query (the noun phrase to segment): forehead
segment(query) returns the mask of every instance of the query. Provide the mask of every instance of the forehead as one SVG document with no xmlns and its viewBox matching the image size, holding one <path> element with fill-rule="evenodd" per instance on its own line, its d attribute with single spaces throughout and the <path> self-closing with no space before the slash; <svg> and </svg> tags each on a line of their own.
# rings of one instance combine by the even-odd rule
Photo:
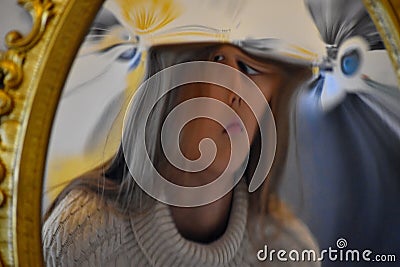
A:
<svg viewBox="0 0 400 267">
<path fill-rule="evenodd" d="M 243 59 L 249 60 L 262 63 L 266 63 L 275 65 L 280 66 L 286 65 L 287 63 L 277 60 L 269 54 L 264 55 L 260 53 L 251 53 L 251 51 L 247 51 L 245 47 L 241 47 L 231 43 L 211 42 L 200 42 L 198 43 L 184 43 L 176 44 L 160 45 L 151 47 L 149 51 L 150 54 L 155 53 L 162 57 L 169 55 L 175 55 L 179 57 L 187 55 L 187 59 L 200 60 L 207 60 L 211 59 L 211 56 L 219 52 L 225 55 L 235 55 L 239 56 Z"/>
</svg>

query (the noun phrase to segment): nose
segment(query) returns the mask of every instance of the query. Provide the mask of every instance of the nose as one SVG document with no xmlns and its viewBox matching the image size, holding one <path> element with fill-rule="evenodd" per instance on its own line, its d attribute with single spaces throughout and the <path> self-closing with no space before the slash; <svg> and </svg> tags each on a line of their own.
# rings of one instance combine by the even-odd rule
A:
<svg viewBox="0 0 400 267">
<path fill-rule="evenodd" d="M 227 95 L 227 103 L 232 107 L 240 107 L 242 103 L 242 98 L 237 94 L 240 94 L 242 82 L 243 77 L 241 76 L 240 61 L 238 61 L 232 51 L 227 51 L 223 49 L 219 49 L 213 56 L 213 61 L 230 66 L 238 71 L 231 72 L 233 77 L 228 77 L 232 82 L 233 88 L 226 89 L 230 92 Z M 231 90 L 229 89 L 234 89 L 237 93 Z"/>
</svg>

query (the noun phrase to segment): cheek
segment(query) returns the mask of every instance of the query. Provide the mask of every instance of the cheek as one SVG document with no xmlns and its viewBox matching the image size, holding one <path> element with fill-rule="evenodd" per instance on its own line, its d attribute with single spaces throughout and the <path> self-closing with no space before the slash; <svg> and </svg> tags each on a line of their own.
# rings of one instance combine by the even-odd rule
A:
<svg viewBox="0 0 400 267">
<path fill-rule="evenodd" d="M 194 160 L 200 157 L 200 152 L 198 147 L 202 139 L 209 138 L 215 141 L 214 142 L 218 143 L 218 136 L 221 135 L 221 126 L 216 122 L 210 119 L 200 118 L 191 121 L 186 124 L 183 128 L 181 132 L 179 137 L 180 147 L 184 155 L 189 159 Z"/>
<path fill-rule="evenodd" d="M 271 100 L 280 90 L 283 86 L 283 77 L 280 76 L 282 75 L 271 75 L 267 77 L 258 78 L 260 79 L 255 80 L 255 82 L 261 91 L 268 102 L 271 102 Z"/>
<path fill-rule="evenodd" d="M 183 102 L 190 99 L 200 97 L 206 97 L 216 99 L 222 101 L 224 101 L 226 97 L 226 94 L 230 92 L 228 89 L 213 84 L 203 83 L 191 83 L 177 88 L 178 102 L 179 103 Z"/>
</svg>

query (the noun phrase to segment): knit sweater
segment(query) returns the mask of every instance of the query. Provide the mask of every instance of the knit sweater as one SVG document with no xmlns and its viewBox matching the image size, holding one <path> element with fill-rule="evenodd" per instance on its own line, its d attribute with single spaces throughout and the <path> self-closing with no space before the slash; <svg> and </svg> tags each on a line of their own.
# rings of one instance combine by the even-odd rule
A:
<svg viewBox="0 0 400 267">
<path fill-rule="evenodd" d="M 186 239 L 180 235 L 173 220 L 169 206 L 159 202 L 152 206 L 151 211 L 143 215 L 124 216 L 112 211 L 101 197 L 93 193 L 89 193 L 83 190 L 73 190 L 58 204 L 44 224 L 43 229 L 44 258 L 47 266 L 186 266 L 319 266 L 318 262 L 283 262 L 276 259 L 263 261 L 257 259 L 257 251 L 264 248 L 254 246 L 250 241 L 247 229 L 248 194 L 245 182 L 241 181 L 234 189 L 231 211 L 227 227 L 225 231 L 220 238 L 208 244 L 197 243 Z M 269 251 L 273 249 L 298 250 L 311 249 L 319 251 L 307 228 L 300 221 L 295 219 L 283 224 L 283 227 L 276 236 L 276 227 L 272 219 L 267 218 L 267 236 L 271 237 L 264 241 Z"/>
</svg>

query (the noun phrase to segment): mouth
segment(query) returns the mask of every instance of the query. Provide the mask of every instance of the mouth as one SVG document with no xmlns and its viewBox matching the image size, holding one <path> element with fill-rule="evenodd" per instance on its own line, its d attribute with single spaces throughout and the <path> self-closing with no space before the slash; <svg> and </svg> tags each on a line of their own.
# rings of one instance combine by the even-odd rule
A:
<svg viewBox="0 0 400 267">
<path fill-rule="evenodd" d="M 237 121 L 235 121 L 229 124 L 223 129 L 223 133 L 232 133 L 230 134 L 240 133 L 244 131 L 243 127 L 241 123 Z"/>
</svg>

